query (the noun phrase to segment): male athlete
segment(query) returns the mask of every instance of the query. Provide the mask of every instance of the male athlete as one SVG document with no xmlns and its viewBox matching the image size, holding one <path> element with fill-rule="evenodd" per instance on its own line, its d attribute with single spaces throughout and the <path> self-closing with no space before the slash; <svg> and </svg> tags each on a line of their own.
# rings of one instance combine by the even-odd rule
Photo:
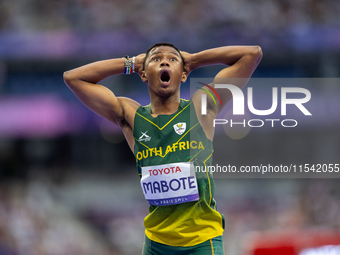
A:
<svg viewBox="0 0 340 255">
<path fill-rule="evenodd" d="M 141 179 L 141 186 L 146 199 L 150 203 L 149 214 L 144 220 L 145 232 L 145 242 L 143 248 L 143 255 L 174 254 L 191 254 L 195 255 L 224 254 L 222 236 L 224 228 L 224 218 L 216 209 L 216 203 L 214 199 L 214 183 L 210 173 L 193 173 L 194 166 L 208 166 L 212 160 L 212 142 L 214 135 L 213 121 L 232 96 L 228 89 L 216 89 L 223 104 L 215 105 L 212 98 L 208 97 L 206 115 L 201 115 L 201 96 L 204 90 L 198 90 L 189 101 L 180 98 L 180 87 L 192 70 L 209 65 L 223 64 L 227 66 L 218 73 L 214 78 L 246 78 L 236 79 L 234 85 L 242 88 L 251 76 L 263 56 L 259 46 L 228 46 L 210 49 L 193 54 L 178 50 L 174 45 L 167 43 L 159 43 L 151 47 L 146 53 L 132 58 L 118 58 L 94 62 L 63 73 L 65 82 L 78 98 L 91 110 L 121 127 L 127 141 L 136 158 L 137 166 Z M 109 76 L 137 72 L 148 87 L 151 103 L 147 106 L 142 106 L 137 102 L 127 97 L 116 97 L 112 91 L 96 83 Z M 213 83 L 204 87 L 208 92 L 214 90 Z M 190 108 L 195 110 L 190 113 Z"/>
</svg>

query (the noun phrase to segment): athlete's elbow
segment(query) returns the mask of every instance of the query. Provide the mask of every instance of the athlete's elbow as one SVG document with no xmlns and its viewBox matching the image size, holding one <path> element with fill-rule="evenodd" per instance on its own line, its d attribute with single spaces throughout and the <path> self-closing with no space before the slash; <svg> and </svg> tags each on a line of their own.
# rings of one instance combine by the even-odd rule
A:
<svg viewBox="0 0 340 255">
<path fill-rule="evenodd" d="M 252 46 L 249 54 L 251 55 L 254 60 L 257 64 L 261 61 L 263 55 L 262 48 L 260 46 L 256 45 L 257 46 Z"/>
<path fill-rule="evenodd" d="M 66 85 L 71 86 L 72 86 L 72 84 L 75 79 L 75 77 L 72 71 L 65 71 L 63 74 L 63 79 Z"/>
<path fill-rule="evenodd" d="M 63 74 L 63 79 L 66 84 L 67 84 L 67 83 L 70 79 L 70 72 L 69 71 L 65 71 Z"/>
</svg>

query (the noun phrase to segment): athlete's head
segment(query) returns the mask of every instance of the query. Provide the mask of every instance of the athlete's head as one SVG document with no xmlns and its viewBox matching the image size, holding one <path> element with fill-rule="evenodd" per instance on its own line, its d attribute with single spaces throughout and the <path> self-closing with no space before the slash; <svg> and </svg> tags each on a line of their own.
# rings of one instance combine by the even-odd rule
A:
<svg viewBox="0 0 340 255">
<path fill-rule="evenodd" d="M 183 64 L 183 69 L 184 71 L 185 62 L 183 58 L 179 49 L 174 45 L 170 43 L 164 42 L 159 42 L 161 43 L 157 43 L 150 47 L 147 51 L 144 59 L 143 66 L 143 70 L 145 70 L 145 65 L 146 61 L 149 57 L 150 56 L 150 52 L 154 49 L 161 46 L 166 46 L 171 47 L 177 51 L 180 57 Z"/>
<path fill-rule="evenodd" d="M 146 53 L 144 60 L 143 66 L 143 70 L 141 74 L 141 78 L 148 86 L 150 93 L 155 95 L 167 97 L 179 92 L 180 87 L 181 83 L 186 81 L 187 73 L 185 72 L 183 56 L 182 56 L 180 51 L 172 44 L 168 43 L 159 43 L 152 46 Z"/>
</svg>

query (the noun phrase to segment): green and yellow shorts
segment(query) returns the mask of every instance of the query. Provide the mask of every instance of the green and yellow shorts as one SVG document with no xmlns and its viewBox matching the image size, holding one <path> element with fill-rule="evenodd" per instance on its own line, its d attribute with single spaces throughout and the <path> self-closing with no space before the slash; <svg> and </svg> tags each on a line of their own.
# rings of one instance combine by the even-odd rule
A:
<svg viewBox="0 0 340 255">
<path fill-rule="evenodd" d="M 145 235 L 145 242 L 143 245 L 143 251 L 142 255 L 224 255 L 223 240 L 222 236 L 215 237 L 197 245 L 186 247 L 171 246 L 152 241 Z"/>
</svg>

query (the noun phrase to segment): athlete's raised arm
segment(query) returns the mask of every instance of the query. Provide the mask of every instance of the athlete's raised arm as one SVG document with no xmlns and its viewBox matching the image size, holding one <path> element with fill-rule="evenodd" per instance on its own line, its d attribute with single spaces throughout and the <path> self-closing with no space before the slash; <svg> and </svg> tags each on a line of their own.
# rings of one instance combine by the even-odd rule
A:
<svg viewBox="0 0 340 255">
<path fill-rule="evenodd" d="M 124 62 L 126 58 L 116 58 L 94 62 L 65 72 L 63 76 L 65 82 L 68 86 L 84 105 L 85 105 L 94 112 L 103 117 L 119 125 L 121 121 L 125 121 L 126 113 L 130 104 L 138 108 L 138 103 L 130 99 L 116 97 L 112 91 L 106 87 L 98 84 L 97 83 L 110 76 L 120 74 L 124 74 L 125 68 Z M 135 57 L 135 72 L 140 74 L 143 68 L 144 53 Z"/>
<path fill-rule="evenodd" d="M 228 66 L 220 71 L 215 77 L 215 81 L 221 78 L 246 78 L 234 80 L 235 84 L 232 84 L 242 88 L 246 84 L 248 80 L 251 76 L 259 63 L 262 57 L 262 49 L 258 46 L 226 46 L 222 47 L 205 50 L 194 54 L 182 53 L 185 60 L 186 65 L 185 67 L 187 72 L 191 72 L 193 70 L 201 67 L 210 65 L 223 64 Z M 225 106 L 227 102 L 231 99 L 231 94 L 225 89 L 216 89 L 222 101 L 222 106 Z M 217 110 L 216 114 L 221 110 L 221 106 L 215 110 Z"/>
<path fill-rule="evenodd" d="M 185 61 L 185 68 L 188 74 L 193 70 L 201 67 L 210 65 L 223 64 L 228 66 L 220 71 L 215 77 L 212 85 L 221 81 L 222 78 L 244 78 L 242 79 L 234 79 L 232 84 L 240 88 L 243 88 L 253 73 L 262 58 L 262 49 L 258 46 L 225 46 L 206 50 L 193 54 L 182 52 L 182 55 Z M 215 105 L 211 97 L 207 97 L 207 113 L 205 116 L 205 123 L 203 123 L 201 116 L 198 116 L 202 125 L 204 128 L 209 139 L 212 139 L 214 131 L 211 127 L 211 122 L 223 108 L 232 97 L 231 92 L 227 89 L 215 89 L 220 97 L 223 105 L 219 104 Z M 200 109 L 201 101 L 201 93 L 206 93 L 199 89 L 192 97 L 197 113 Z M 212 92 L 208 86 L 203 89 L 209 90 Z"/>
</svg>

